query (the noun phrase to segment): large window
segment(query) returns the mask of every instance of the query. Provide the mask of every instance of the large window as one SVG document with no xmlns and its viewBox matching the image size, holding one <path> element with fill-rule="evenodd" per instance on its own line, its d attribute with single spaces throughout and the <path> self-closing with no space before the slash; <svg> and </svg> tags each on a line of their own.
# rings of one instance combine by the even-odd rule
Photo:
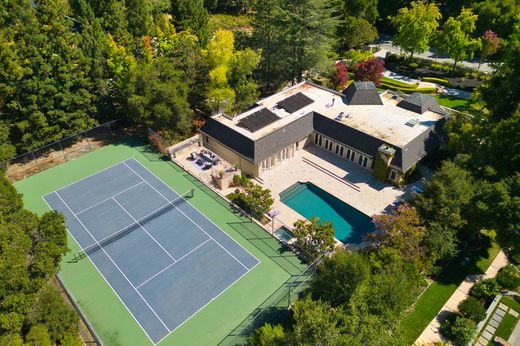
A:
<svg viewBox="0 0 520 346">
<path fill-rule="evenodd" d="M 389 177 L 391 181 L 395 181 L 397 177 L 397 170 L 396 172 L 393 168 L 390 173 L 390 177 Z"/>
<path fill-rule="evenodd" d="M 352 150 L 351 149 L 347 149 L 347 159 L 353 162 L 355 159 L 355 152 Z"/>
<path fill-rule="evenodd" d="M 365 156 L 360 154 L 358 160 L 358 164 L 363 167 L 366 168 L 368 163 L 368 157 Z"/>
</svg>

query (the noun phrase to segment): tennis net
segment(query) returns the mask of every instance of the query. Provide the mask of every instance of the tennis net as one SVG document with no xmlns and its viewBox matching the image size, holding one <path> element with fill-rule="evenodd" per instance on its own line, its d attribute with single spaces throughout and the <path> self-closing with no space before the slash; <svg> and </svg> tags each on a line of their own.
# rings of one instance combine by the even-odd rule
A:
<svg viewBox="0 0 520 346">
<path fill-rule="evenodd" d="M 137 220 L 133 223 L 100 240 L 95 243 L 84 248 L 77 253 L 80 259 L 85 257 L 120 239 L 135 230 L 141 227 L 152 220 L 157 218 L 171 210 L 188 199 L 194 197 L 194 190 L 191 189 L 165 205 L 141 218 Z"/>
</svg>

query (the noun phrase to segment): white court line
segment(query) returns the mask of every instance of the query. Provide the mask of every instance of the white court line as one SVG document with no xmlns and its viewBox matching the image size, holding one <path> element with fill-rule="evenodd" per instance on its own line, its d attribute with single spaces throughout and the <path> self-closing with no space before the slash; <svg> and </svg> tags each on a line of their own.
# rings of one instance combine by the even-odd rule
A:
<svg viewBox="0 0 520 346">
<path fill-rule="evenodd" d="M 141 328 L 150 341 L 155 345 L 161 341 L 154 343 L 152 339 L 148 334 L 146 330 L 140 323 L 134 315 L 130 308 L 126 304 L 123 299 L 119 296 L 117 292 L 112 286 L 109 281 L 101 271 L 90 257 L 91 256 L 87 256 L 87 257 L 93 266 L 100 275 L 102 277 L 113 292 L 119 299 L 123 305 L 127 310 L 135 321 Z M 74 240 L 78 245 L 81 249 L 81 246 L 77 239 L 74 236 L 71 231 L 67 228 L 69 234 Z M 42 198 L 49 208 L 50 210 L 54 210 L 45 199 L 43 195 Z M 52 194 L 57 192 L 55 191 L 45 196 L 49 196 Z M 167 336 L 171 334 L 171 332 L 168 333 L 162 340 Z"/>
<path fill-rule="evenodd" d="M 103 172 L 120 164 L 124 162 L 121 162 L 123 161 L 116 163 L 101 170 L 95 172 L 91 174 L 86 176 L 83 178 L 68 184 L 61 187 L 61 188 L 54 191 L 55 192 L 62 190 L 70 186 L 89 178 L 99 173 Z M 49 195 L 52 194 L 51 192 Z"/>
<path fill-rule="evenodd" d="M 101 249 L 109 259 L 119 271 L 128 282 L 130 285 L 141 298 L 149 308 L 163 325 L 166 329 L 168 332 L 172 332 L 170 330 L 149 304 L 144 298 L 139 291 L 135 288 L 131 282 L 119 267 L 114 261 L 108 254 L 105 249 L 101 247 L 98 242 L 98 244 L 101 248 Z M 82 226 L 93 239 L 95 239 L 88 229 L 74 213 L 61 197 L 57 191 L 55 191 L 56 194 L 59 198 L 74 216 Z"/>
<path fill-rule="evenodd" d="M 224 250 L 233 258 L 247 270 L 250 270 L 246 266 L 217 241 L 193 220 L 175 205 L 174 204 L 170 202 L 171 204 L 197 227 L 213 240 Z M 124 162 L 123 163 L 138 176 L 143 180 L 153 189 L 158 193 L 167 201 L 169 201 L 164 195 L 149 183 L 149 182 L 136 172 Z"/>
<path fill-rule="evenodd" d="M 186 257 L 204 245 L 208 242 L 212 240 L 213 239 L 207 239 L 207 240 L 200 244 L 196 247 L 181 257 L 173 263 L 164 268 L 142 283 L 135 287 L 138 289 L 159 275 L 165 271 L 170 268 L 175 264 L 179 262 Z"/>
<path fill-rule="evenodd" d="M 194 316 L 216 299 L 235 284 L 237 282 L 241 279 L 258 265 L 261 262 L 257 262 L 251 269 L 247 269 L 244 273 L 231 283 L 224 289 L 195 312 L 189 316 L 181 323 L 177 326 L 167 335 L 158 341 L 158 343 L 159 343 L 172 333 L 175 331 L 187 322 Z"/>
<path fill-rule="evenodd" d="M 128 212 L 117 200 L 113 198 L 114 201 L 122 208 L 125 213 L 133 219 L 135 223 L 137 223 L 140 227 L 167 255 L 175 262 L 177 261 L 151 234 L 147 231 L 145 227 Z"/>
<path fill-rule="evenodd" d="M 81 251 L 85 251 L 92 247 L 92 246 L 97 245 L 96 243 L 100 243 L 122 231 L 128 227 L 133 225 L 137 223 L 135 222 L 131 222 L 131 223 L 127 225 L 107 236 L 106 236 L 98 241 L 97 242 L 94 238 L 95 243 L 91 244 L 81 249 Z M 140 222 L 145 219 L 149 216 L 170 205 L 170 203 L 167 203 L 137 220 L 139 222 Z M 144 181 L 140 182 L 144 184 Z"/>
<path fill-rule="evenodd" d="M 144 183 L 144 181 L 140 181 L 140 182 L 134 185 L 115 194 L 109 197 L 90 206 L 76 213 L 76 215 L 78 215 L 86 211 L 91 209 L 96 206 L 111 199 L 116 196 L 117 196 L 134 188 L 138 186 L 139 185 Z"/>
<path fill-rule="evenodd" d="M 209 218 L 202 212 L 196 207 L 184 198 L 183 198 L 185 201 L 201 215 L 207 220 L 211 223 L 221 232 L 232 241 L 240 247 L 248 254 L 252 257 L 258 262 L 262 262 L 252 254 L 250 252 L 234 239 L 221 229 L 221 227 L 219 226 Z M 141 164 L 138 160 L 133 157 L 132 157 L 122 162 L 128 167 L 128 166 L 125 162 L 129 160 L 134 160 L 140 166 L 147 171 L 160 182 L 169 189 L 175 192 L 173 189 L 154 173 L 146 167 Z"/>
</svg>

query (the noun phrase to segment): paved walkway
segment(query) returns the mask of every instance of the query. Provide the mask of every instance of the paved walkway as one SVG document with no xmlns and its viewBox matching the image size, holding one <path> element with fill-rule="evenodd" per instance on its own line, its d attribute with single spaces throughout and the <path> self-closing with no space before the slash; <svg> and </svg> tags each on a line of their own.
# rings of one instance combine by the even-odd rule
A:
<svg viewBox="0 0 520 346">
<path fill-rule="evenodd" d="M 499 270 L 508 263 L 507 259 L 504 253 L 500 251 L 487 270 L 484 275 L 469 275 L 460 285 L 450 298 L 440 310 L 437 315 L 424 330 L 415 343 L 417 345 L 429 345 L 442 342 L 443 341 L 440 333 L 440 325 L 449 314 L 457 311 L 458 304 L 463 300 L 468 297 L 471 288 L 480 278 L 491 278 L 495 277 Z"/>
</svg>

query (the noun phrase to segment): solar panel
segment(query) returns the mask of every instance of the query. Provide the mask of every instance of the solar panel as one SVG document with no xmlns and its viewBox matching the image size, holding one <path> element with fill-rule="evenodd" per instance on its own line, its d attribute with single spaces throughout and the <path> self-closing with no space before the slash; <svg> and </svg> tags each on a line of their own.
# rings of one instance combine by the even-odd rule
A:
<svg viewBox="0 0 520 346">
<path fill-rule="evenodd" d="M 280 119 L 280 118 L 266 108 L 262 108 L 262 109 L 250 115 L 245 118 L 240 120 L 237 125 L 250 131 L 251 132 L 255 132 Z"/>
<path fill-rule="evenodd" d="M 300 92 L 287 98 L 283 100 L 278 103 L 278 106 L 284 109 L 289 113 L 293 113 L 303 108 L 308 105 L 312 104 L 315 101 Z"/>
</svg>

